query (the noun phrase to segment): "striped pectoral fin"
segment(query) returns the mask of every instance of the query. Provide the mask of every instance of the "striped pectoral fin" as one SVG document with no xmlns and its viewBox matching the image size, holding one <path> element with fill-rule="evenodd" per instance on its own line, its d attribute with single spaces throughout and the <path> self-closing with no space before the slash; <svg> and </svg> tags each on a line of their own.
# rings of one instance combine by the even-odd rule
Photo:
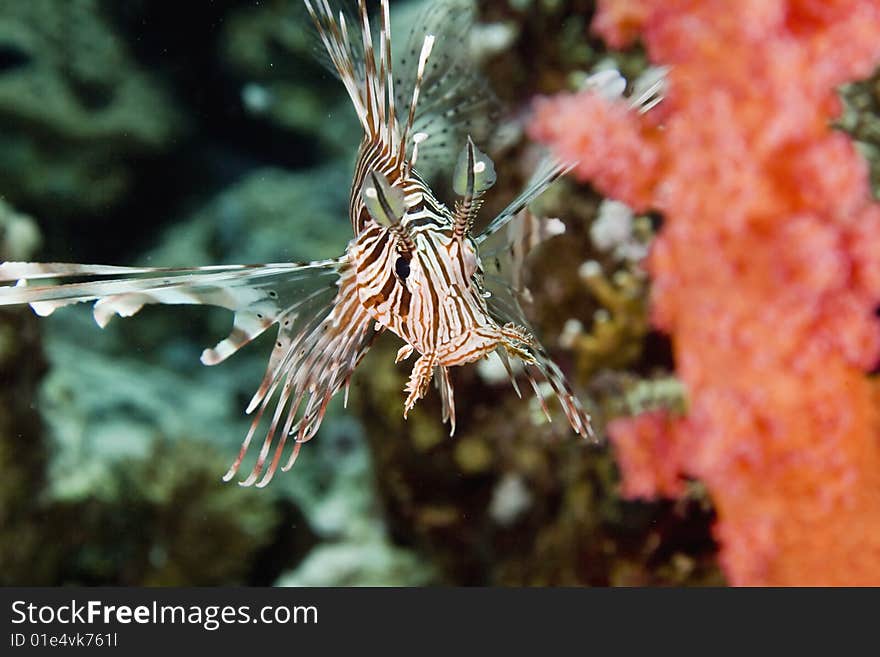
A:
<svg viewBox="0 0 880 657">
<path fill-rule="evenodd" d="M 341 389 L 347 386 L 354 371 L 377 334 L 375 323 L 357 300 L 353 269 L 343 268 L 334 296 L 319 307 L 290 307 L 279 316 L 279 331 L 264 378 L 247 409 L 254 417 L 237 457 L 224 478 L 229 481 L 236 475 L 265 416 L 269 418 L 262 444 L 252 469 L 241 485 L 262 487 L 269 483 L 280 465 L 285 472 L 292 467 L 303 444 L 314 437 L 321 423 L 330 400 Z M 294 444 L 287 450 L 287 443 L 292 435 Z"/>
<path fill-rule="evenodd" d="M 277 320 L 281 310 L 277 308 L 267 308 L 258 316 L 252 309 L 236 312 L 233 321 L 233 327 L 229 335 L 212 348 L 207 348 L 202 352 L 200 360 L 205 365 L 215 365 L 223 361 L 263 333 Z"/>
<path fill-rule="evenodd" d="M 507 356 L 512 355 L 522 361 L 525 374 L 535 393 L 546 416 L 550 419 L 550 413 L 536 379 L 545 379 L 554 392 L 573 430 L 580 435 L 587 438 L 594 438 L 590 417 L 572 390 L 563 373 L 531 332 L 515 293 L 508 285 L 496 280 L 492 288 L 492 294 L 487 300 L 487 307 L 491 316 L 502 326 L 502 332 L 506 339 L 504 348 L 497 351 L 518 394 L 514 373 Z"/>
<path fill-rule="evenodd" d="M 529 204 L 540 196 L 552 184 L 572 168 L 575 164 L 568 162 L 562 162 L 548 155 L 539 163 L 531 177 L 519 195 L 491 221 L 476 239 L 481 248 L 481 253 L 486 253 L 495 249 L 495 244 L 487 243 L 490 238 L 519 217 L 521 212 L 527 208 Z"/>
<path fill-rule="evenodd" d="M 301 265 L 292 264 L 212 267 L 189 269 L 146 269 L 63 264 L 7 263 L 0 265 L 0 280 L 24 281 L 16 286 L 0 287 L 0 305 L 28 303 L 44 315 L 58 307 L 79 302 L 95 302 L 94 316 L 102 327 L 115 315 L 131 316 L 147 304 L 203 304 L 226 308 L 235 312 L 232 332 L 215 346 L 202 352 L 202 362 L 208 366 L 221 362 L 276 323 L 279 330 L 263 381 L 246 411 L 256 413 L 239 455 L 224 478 L 230 479 L 237 473 L 268 406 L 275 404 L 260 454 L 244 485 L 267 485 L 280 463 L 288 436 L 296 434 L 294 445 L 286 455 L 285 470 L 291 467 L 303 443 L 316 435 L 329 401 L 347 382 L 376 333 L 373 322 L 359 304 L 352 283 L 354 274 L 344 258 Z M 60 283 L 48 283 L 48 279 L 58 279 Z"/>
<path fill-rule="evenodd" d="M 373 80 L 368 78 L 368 69 L 372 70 L 374 62 L 367 63 L 365 53 L 354 47 L 357 41 L 352 39 L 344 12 L 337 19 L 326 0 L 305 0 L 305 5 L 311 17 L 328 56 L 331 70 L 339 77 L 347 91 L 361 124 L 368 133 L 374 129 L 373 118 L 375 111 L 375 101 L 372 88 Z"/>
<path fill-rule="evenodd" d="M 47 316 L 58 308 L 82 302 L 94 302 L 93 315 L 99 325 L 104 328 L 114 316 L 131 317 L 148 304 L 189 305 L 209 305 L 227 308 L 235 313 L 233 328 L 229 336 L 214 347 L 203 352 L 202 363 L 209 365 L 219 363 L 265 331 L 292 307 L 326 305 L 334 295 L 340 261 L 329 260 L 304 265 L 291 263 L 256 265 L 237 265 L 188 268 L 144 268 L 53 263 L 24 263 L 8 262 L 0 265 L 0 281 L 17 281 L 14 286 L 0 287 L 0 305 L 29 304 L 38 315 Z"/>
<path fill-rule="evenodd" d="M 545 398 L 538 384 L 538 379 L 543 379 L 549 384 L 555 395 L 573 430 L 579 435 L 585 438 L 595 439 L 591 423 L 591 418 L 579 400 L 573 392 L 565 376 L 559 367 L 549 356 L 540 344 L 533 340 L 531 345 L 521 346 L 529 358 L 523 359 L 526 376 L 530 383 L 547 419 L 552 420 Z"/>
<path fill-rule="evenodd" d="M 526 264 L 529 257 L 536 248 L 548 239 L 565 233 L 565 225 L 560 219 L 536 216 L 526 208 L 521 210 L 498 232 L 491 235 L 480 247 L 480 255 L 483 268 L 490 282 L 486 287 L 491 287 L 491 281 L 497 280 L 505 284 L 519 295 L 528 293 L 523 283 Z"/>
</svg>

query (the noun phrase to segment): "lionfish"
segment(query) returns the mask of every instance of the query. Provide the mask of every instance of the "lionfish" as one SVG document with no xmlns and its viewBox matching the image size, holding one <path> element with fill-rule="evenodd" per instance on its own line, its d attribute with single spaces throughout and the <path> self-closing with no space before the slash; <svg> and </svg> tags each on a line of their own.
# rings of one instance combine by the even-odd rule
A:
<svg viewBox="0 0 880 657">
<path fill-rule="evenodd" d="M 374 44 L 365 0 L 359 0 L 356 18 L 336 17 L 326 0 L 304 0 L 333 69 L 345 87 L 363 130 L 350 192 L 349 213 L 354 236 L 340 258 L 315 262 L 176 268 L 146 268 L 56 263 L 6 262 L 0 266 L 0 281 L 18 283 L 0 288 L 0 304 L 27 303 L 43 317 L 64 305 L 94 301 L 93 318 L 103 328 L 113 316 L 132 317 L 146 304 L 206 304 L 230 309 L 235 315 L 230 335 L 200 355 L 203 365 L 219 364 L 274 325 L 279 329 L 264 378 L 245 411 L 255 415 L 237 457 L 223 479 L 235 477 L 265 416 L 271 418 L 254 466 L 241 485 L 266 486 L 278 469 L 290 470 L 304 444 L 316 434 L 331 398 L 344 387 L 346 400 L 351 377 L 376 337 L 387 329 L 403 340 L 396 363 L 418 353 L 405 389 L 404 418 L 434 381 L 442 397 L 443 419 L 455 430 L 455 407 L 448 369 L 497 354 L 518 394 L 516 374 L 509 357 L 517 359 L 549 419 L 539 380 L 548 382 L 576 434 L 592 437 L 590 419 L 560 370 L 534 336 L 521 308 L 523 258 L 544 238 L 560 232 L 561 221 L 535 218 L 526 207 L 568 168 L 546 156 L 522 192 L 477 234 L 472 231 L 485 193 L 497 179 L 492 161 L 466 135 L 453 170 L 452 188 L 459 197 L 452 208 L 441 202 L 415 167 L 420 153 L 467 122 L 459 120 L 485 105 L 462 50 L 456 19 L 458 8 L 447 3 L 434 12 L 437 29 L 412 36 L 409 50 L 411 78 L 405 90 L 402 74 L 393 72 L 388 0 L 381 0 L 377 49 Z M 347 22 L 360 22 L 360 39 L 353 39 Z"/>
</svg>

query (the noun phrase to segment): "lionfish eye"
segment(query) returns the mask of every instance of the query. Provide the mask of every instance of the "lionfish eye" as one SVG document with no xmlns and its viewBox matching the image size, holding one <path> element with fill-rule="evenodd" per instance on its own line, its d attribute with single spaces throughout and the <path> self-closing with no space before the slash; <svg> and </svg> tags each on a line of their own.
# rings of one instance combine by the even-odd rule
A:
<svg viewBox="0 0 880 657">
<path fill-rule="evenodd" d="M 453 190 L 460 196 L 465 196 L 482 193 L 494 185 L 496 178 L 496 174 L 492 160 L 475 146 L 469 136 L 467 142 L 460 154 L 453 174 Z"/>
<path fill-rule="evenodd" d="M 409 276 L 410 272 L 410 260 L 403 256 L 399 256 L 395 263 L 395 271 L 397 275 L 401 280 L 405 280 Z"/>
<path fill-rule="evenodd" d="M 381 226 L 390 227 L 399 224 L 406 212 L 405 197 L 403 190 L 390 184 L 386 176 L 376 171 L 369 171 L 365 177 L 361 191 L 362 200 L 372 218 Z"/>
</svg>

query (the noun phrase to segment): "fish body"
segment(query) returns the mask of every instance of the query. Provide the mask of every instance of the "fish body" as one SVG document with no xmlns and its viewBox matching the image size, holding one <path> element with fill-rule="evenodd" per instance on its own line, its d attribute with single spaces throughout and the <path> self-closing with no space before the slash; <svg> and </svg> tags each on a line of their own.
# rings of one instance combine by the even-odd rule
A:
<svg viewBox="0 0 880 657">
<path fill-rule="evenodd" d="M 201 354 L 204 365 L 220 363 L 272 326 L 279 328 L 264 379 L 246 410 L 255 416 L 238 455 L 224 478 L 235 477 L 259 429 L 268 423 L 256 460 L 243 485 L 265 486 L 279 469 L 291 468 L 303 444 L 316 435 L 331 397 L 349 386 L 351 376 L 378 334 L 389 330 L 403 340 L 398 362 L 417 354 L 405 390 L 404 417 L 435 380 L 443 401 L 443 418 L 455 432 L 455 407 L 448 369 L 497 354 L 519 393 L 510 358 L 517 359 L 547 413 L 537 380 L 548 381 L 576 433 L 592 437 L 589 418 L 560 371 L 535 338 L 520 308 L 522 260 L 537 243 L 559 231 L 559 221 L 538 219 L 527 210 L 528 204 L 568 169 L 549 158 L 540 164 L 523 192 L 478 234 L 472 232 L 484 193 L 495 181 L 494 166 L 467 135 L 462 141 L 452 182 L 459 199 L 451 209 L 439 200 L 415 168 L 421 154 L 437 151 L 462 122 L 457 119 L 482 111 L 485 102 L 451 31 L 460 12 L 457 4 L 436 3 L 424 22 L 447 30 L 424 31 L 408 50 L 411 76 L 406 86 L 392 63 L 388 0 L 381 0 L 377 47 L 364 0 L 358 0 L 358 17 L 335 16 L 326 0 L 304 0 L 336 73 L 344 85 L 364 131 L 355 166 L 349 204 L 353 238 L 340 258 L 318 262 L 166 269 L 8 262 L 0 265 L 0 280 L 17 283 L 0 289 L 0 304 L 27 303 L 41 316 L 72 303 L 94 300 L 94 317 L 102 327 L 115 315 L 130 317 L 147 304 L 203 304 L 223 307 L 235 312 L 231 335 Z"/>
</svg>

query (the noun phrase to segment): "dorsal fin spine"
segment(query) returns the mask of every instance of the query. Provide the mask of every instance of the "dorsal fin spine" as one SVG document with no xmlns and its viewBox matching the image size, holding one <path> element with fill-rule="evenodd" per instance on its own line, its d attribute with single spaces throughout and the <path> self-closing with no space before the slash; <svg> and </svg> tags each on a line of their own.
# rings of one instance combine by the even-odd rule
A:
<svg viewBox="0 0 880 657">
<path fill-rule="evenodd" d="M 358 4 L 362 26 L 362 35 L 365 65 L 364 76 L 367 115 L 371 118 L 371 135 L 378 135 L 382 116 L 385 112 L 380 109 L 375 87 L 377 75 L 375 57 L 373 47 L 371 30 L 365 0 L 359 0 Z"/>
<path fill-rule="evenodd" d="M 304 0 L 305 4 L 331 60 L 349 95 L 369 141 L 378 140 L 388 148 L 400 175 L 409 176 L 418 150 L 413 142 L 413 153 L 408 153 L 421 89 L 424 80 L 427 63 L 434 45 L 435 35 L 427 34 L 423 40 L 406 123 L 401 129 L 395 98 L 391 43 L 390 9 L 388 0 L 381 0 L 378 58 L 375 49 L 365 0 L 357 0 L 363 55 L 363 70 L 356 64 L 361 56 L 353 49 L 344 12 L 335 17 L 327 0 Z"/>
<path fill-rule="evenodd" d="M 413 93 L 406 125 L 403 129 L 400 140 L 400 156 L 401 160 L 406 160 L 406 146 L 409 133 L 412 129 L 415 119 L 415 115 L 422 83 L 427 62 L 433 48 L 435 38 L 433 34 L 428 34 L 424 38 L 420 54 L 415 83 L 414 82 Z M 407 168 L 407 176 L 412 165 L 411 160 Z"/>
<path fill-rule="evenodd" d="M 393 70 L 391 52 L 391 34 L 390 13 L 388 0 L 382 0 L 382 29 L 383 39 L 382 50 L 383 72 L 385 73 L 388 110 L 387 120 L 386 124 L 387 128 L 387 139 L 388 143 L 393 144 L 394 138 L 399 130 L 397 123 L 393 77 Z"/>
<path fill-rule="evenodd" d="M 307 10 L 311 17 L 321 40 L 349 96 L 364 130 L 369 131 L 368 111 L 364 101 L 361 88 L 356 76 L 356 71 L 351 58 L 352 51 L 348 36 L 347 27 L 343 19 L 340 24 L 335 20 L 326 0 L 315 0 L 315 6 L 308 0 L 304 0 Z"/>
</svg>

